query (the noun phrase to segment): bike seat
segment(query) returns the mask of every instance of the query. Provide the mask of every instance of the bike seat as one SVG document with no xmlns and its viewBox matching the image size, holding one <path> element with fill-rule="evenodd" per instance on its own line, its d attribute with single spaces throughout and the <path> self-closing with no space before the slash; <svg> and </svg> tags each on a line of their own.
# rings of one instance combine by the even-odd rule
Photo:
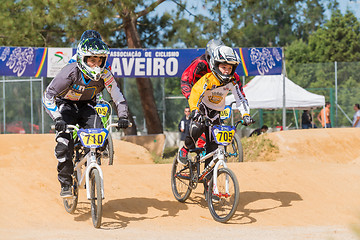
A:
<svg viewBox="0 0 360 240">
<path fill-rule="evenodd" d="M 205 148 L 195 148 L 193 149 L 189 149 L 189 152 L 193 152 L 197 154 L 199 154 L 204 151 L 205 151 Z"/>
</svg>

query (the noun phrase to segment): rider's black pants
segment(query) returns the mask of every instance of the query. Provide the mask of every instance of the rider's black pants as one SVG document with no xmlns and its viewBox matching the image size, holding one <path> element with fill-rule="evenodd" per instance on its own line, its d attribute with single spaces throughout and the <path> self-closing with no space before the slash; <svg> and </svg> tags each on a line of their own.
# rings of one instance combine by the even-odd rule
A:
<svg viewBox="0 0 360 240">
<path fill-rule="evenodd" d="M 189 134 L 186 136 L 185 141 L 185 145 L 188 149 L 192 149 L 196 147 L 196 143 L 200 136 L 205 132 L 206 138 L 207 136 L 207 141 L 205 147 L 207 153 L 209 153 L 217 149 L 217 145 L 215 142 L 211 133 L 211 127 L 206 126 L 204 122 L 202 123 L 196 122 L 191 120 L 189 130 Z M 219 111 L 214 110 L 207 107 L 203 104 L 200 104 L 199 108 L 203 115 L 210 119 L 212 123 L 217 125 L 221 123 L 220 122 Z M 209 164 L 212 159 L 213 158 L 210 158 L 205 161 L 205 167 Z"/>
<path fill-rule="evenodd" d="M 96 111 L 93 105 L 88 102 L 78 102 L 66 101 L 62 100 L 57 103 L 63 120 L 68 124 L 76 125 L 77 123 L 82 128 L 102 128 L 103 126 L 101 120 Z M 55 148 L 55 155 L 58 160 L 58 164 L 57 168 L 58 172 L 58 179 L 61 185 L 72 185 L 72 181 L 73 165 L 72 159 L 74 147 L 74 142 L 71 133 L 57 132 L 56 137 L 57 144 Z"/>
</svg>

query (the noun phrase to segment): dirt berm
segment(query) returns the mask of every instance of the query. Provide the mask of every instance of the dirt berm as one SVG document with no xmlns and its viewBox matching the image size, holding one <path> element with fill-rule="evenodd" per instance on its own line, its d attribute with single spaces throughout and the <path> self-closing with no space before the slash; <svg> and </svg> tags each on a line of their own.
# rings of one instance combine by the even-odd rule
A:
<svg viewBox="0 0 360 240">
<path fill-rule="evenodd" d="M 61 239 L 224 239 L 248 240 L 259 239 L 289 240 L 294 239 L 360 239 L 353 228 L 360 225 L 360 129 L 342 128 L 331 129 L 293 130 L 266 134 L 279 148 L 278 160 L 271 162 L 247 162 L 228 165 L 236 174 L 240 184 L 240 204 L 232 220 L 226 224 L 217 223 L 212 218 L 203 197 L 201 186 L 194 192 L 186 203 L 177 202 L 172 195 L 170 183 L 170 174 L 171 164 L 153 164 L 150 153 L 140 146 L 118 140 L 115 141 L 115 158 L 113 166 L 102 165 L 105 184 L 105 198 L 103 202 L 103 221 L 100 229 L 94 229 L 91 222 L 90 205 L 84 190 L 80 191 L 79 205 L 74 215 L 70 215 L 65 211 L 59 196 L 60 187 L 57 178 L 56 166 L 57 162 L 54 156 L 54 134 L 36 135 L 0 135 L 0 181 L 1 185 L 0 200 L 0 239 L 32 239 L 36 240 Z"/>
</svg>

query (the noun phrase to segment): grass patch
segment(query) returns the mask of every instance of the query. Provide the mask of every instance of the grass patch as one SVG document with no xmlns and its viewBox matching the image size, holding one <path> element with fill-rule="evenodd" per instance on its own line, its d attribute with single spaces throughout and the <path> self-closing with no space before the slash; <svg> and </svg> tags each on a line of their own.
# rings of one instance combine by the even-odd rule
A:
<svg viewBox="0 0 360 240">
<path fill-rule="evenodd" d="M 242 138 L 241 141 L 243 147 L 244 157 L 244 161 L 249 161 L 253 162 L 262 161 L 275 161 L 279 153 L 279 149 L 277 145 L 272 142 L 271 140 L 266 138 L 264 134 L 259 136 L 249 137 Z"/>
<path fill-rule="evenodd" d="M 163 157 L 161 157 L 155 154 L 156 153 L 151 153 L 153 161 L 157 164 L 165 164 L 172 163 L 176 154 L 178 150 L 178 147 L 168 147 L 166 148 L 165 148 L 163 153 Z"/>
</svg>

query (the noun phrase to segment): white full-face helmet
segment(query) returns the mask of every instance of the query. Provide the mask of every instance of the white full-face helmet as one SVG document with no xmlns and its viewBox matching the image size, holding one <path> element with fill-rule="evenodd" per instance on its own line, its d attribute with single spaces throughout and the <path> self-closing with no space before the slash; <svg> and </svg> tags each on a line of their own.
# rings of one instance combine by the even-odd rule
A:
<svg viewBox="0 0 360 240">
<path fill-rule="evenodd" d="M 95 38 L 90 38 L 82 40 L 78 45 L 77 50 L 77 66 L 82 72 L 84 74 L 92 80 L 95 81 L 99 81 L 103 72 L 105 68 L 107 59 L 110 52 L 108 47 L 101 39 Z M 87 58 L 92 56 L 96 56 L 101 58 L 102 62 L 100 66 L 94 67 L 90 67 L 87 63 Z"/>
<path fill-rule="evenodd" d="M 224 44 L 221 39 L 212 39 L 207 43 L 205 53 L 206 60 L 209 64 L 210 62 L 211 56 L 215 48 L 219 46 L 224 46 Z"/>
<path fill-rule="evenodd" d="M 210 68 L 212 72 L 215 76 L 220 82 L 222 84 L 226 84 L 231 81 L 235 73 L 235 71 L 240 62 L 240 59 L 236 51 L 231 48 L 227 46 L 219 46 L 214 49 L 214 50 L 210 60 Z M 230 65 L 232 65 L 232 70 L 230 74 L 226 75 L 222 73 L 219 69 L 219 64 L 221 63 L 226 63 Z"/>
</svg>

